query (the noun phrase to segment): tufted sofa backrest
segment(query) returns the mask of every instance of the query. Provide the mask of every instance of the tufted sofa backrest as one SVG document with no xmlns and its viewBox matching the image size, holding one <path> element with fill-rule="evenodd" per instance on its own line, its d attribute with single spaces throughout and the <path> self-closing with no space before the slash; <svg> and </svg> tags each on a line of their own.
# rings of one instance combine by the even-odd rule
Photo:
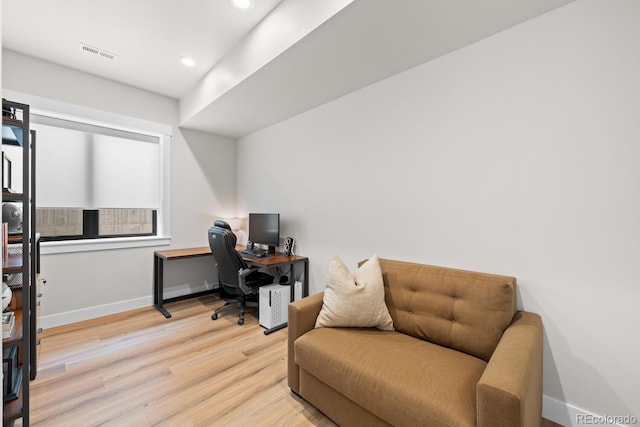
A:
<svg viewBox="0 0 640 427">
<path fill-rule="evenodd" d="M 467 353 L 488 361 L 496 347 L 504 331 L 511 322 L 516 310 L 516 278 L 398 261 L 380 259 L 380 264 L 383 275 L 385 290 L 385 299 L 396 330 L 431 342 Z"/>
</svg>

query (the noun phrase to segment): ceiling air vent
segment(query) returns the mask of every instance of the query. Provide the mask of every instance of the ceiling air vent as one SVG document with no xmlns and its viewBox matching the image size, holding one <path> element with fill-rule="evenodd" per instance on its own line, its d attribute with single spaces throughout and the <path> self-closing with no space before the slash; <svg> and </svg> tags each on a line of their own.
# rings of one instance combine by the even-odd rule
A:
<svg viewBox="0 0 640 427">
<path fill-rule="evenodd" d="M 92 54 L 111 60 L 115 60 L 118 56 L 114 54 L 99 48 L 94 47 L 83 43 L 80 43 L 81 49 L 85 52 Z"/>
</svg>

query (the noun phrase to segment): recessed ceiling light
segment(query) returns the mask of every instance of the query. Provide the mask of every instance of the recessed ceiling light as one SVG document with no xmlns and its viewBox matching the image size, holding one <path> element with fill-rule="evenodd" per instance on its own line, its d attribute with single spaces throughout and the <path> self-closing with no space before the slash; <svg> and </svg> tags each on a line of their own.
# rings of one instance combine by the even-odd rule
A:
<svg viewBox="0 0 640 427">
<path fill-rule="evenodd" d="M 194 60 L 190 57 L 183 57 L 181 60 L 182 64 L 188 67 L 194 67 L 196 64 Z"/>
<path fill-rule="evenodd" d="M 235 7 L 239 9 L 249 9 L 252 5 L 252 0 L 229 0 L 231 4 Z"/>
</svg>

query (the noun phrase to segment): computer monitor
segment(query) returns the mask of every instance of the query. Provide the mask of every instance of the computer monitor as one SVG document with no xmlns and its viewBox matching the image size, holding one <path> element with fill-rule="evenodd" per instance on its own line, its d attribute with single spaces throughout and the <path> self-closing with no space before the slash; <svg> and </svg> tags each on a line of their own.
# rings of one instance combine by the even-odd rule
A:
<svg viewBox="0 0 640 427">
<path fill-rule="evenodd" d="M 249 213 L 248 240 L 255 244 L 268 245 L 268 253 L 273 253 L 279 244 L 280 235 L 279 231 L 280 227 L 280 217 L 278 213 Z"/>
</svg>

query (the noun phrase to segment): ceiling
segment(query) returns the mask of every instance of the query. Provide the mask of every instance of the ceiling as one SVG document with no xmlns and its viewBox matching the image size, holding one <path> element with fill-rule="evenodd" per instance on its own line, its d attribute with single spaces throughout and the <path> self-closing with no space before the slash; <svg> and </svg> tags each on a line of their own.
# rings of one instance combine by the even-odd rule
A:
<svg viewBox="0 0 640 427">
<path fill-rule="evenodd" d="M 233 137 L 240 137 L 460 48 L 573 1 L 565 0 L 254 0 L 250 10 L 237 10 L 226 0 L 23 0 L 2 0 L 2 47 L 180 100 L 180 126 Z M 81 43 L 117 56 L 115 60 L 81 50 Z M 187 68 L 179 61 L 186 56 L 192 57 L 197 64 Z"/>
<path fill-rule="evenodd" d="M 240 10 L 231 6 L 228 0 L 93 0 L 2 0 L 2 44 L 5 48 L 106 78 L 178 99 L 190 89 L 226 54 L 246 36 L 281 0 L 257 0 L 250 10 Z M 81 50 L 81 43 L 115 54 L 117 58 L 113 61 Z M 192 57 L 197 64 L 192 68 L 185 67 L 180 60 L 185 56 Z"/>
</svg>

